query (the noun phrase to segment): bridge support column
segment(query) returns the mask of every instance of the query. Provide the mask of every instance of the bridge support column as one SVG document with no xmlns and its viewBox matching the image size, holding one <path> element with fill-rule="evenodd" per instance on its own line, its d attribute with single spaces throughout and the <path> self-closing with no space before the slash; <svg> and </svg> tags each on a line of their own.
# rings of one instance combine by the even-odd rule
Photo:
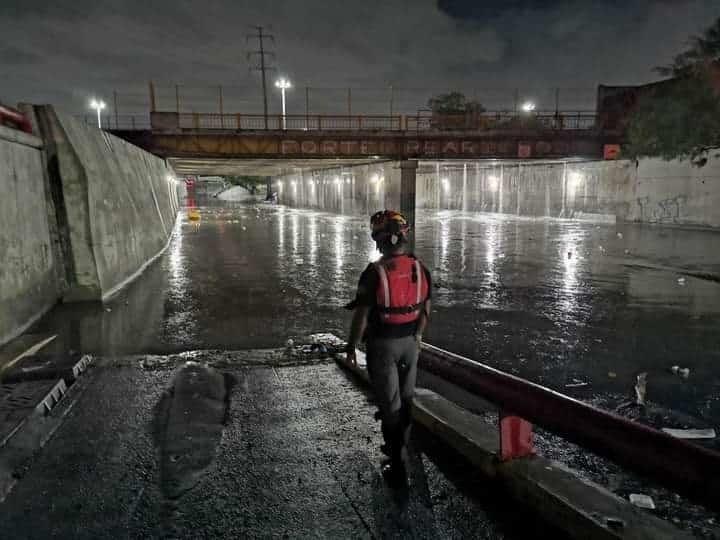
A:
<svg viewBox="0 0 720 540">
<path fill-rule="evenodd" d="M 409 250 L 413 251 L 415 247 L 415 231 L 416 187 L 416 174 L 418 163 L 416 160 L 403 160 L 400 162 L 401 174 L 400 199 L 401 206 L 400 210 L 406 218 L 411 229 Z"/>
</svg>

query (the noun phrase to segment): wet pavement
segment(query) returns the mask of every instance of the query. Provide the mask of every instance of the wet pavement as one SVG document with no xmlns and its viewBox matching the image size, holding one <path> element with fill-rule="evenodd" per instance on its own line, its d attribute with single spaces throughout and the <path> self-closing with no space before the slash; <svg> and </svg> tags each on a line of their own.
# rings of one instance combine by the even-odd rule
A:
<svg viewBox="0 0 720 540">
<path fill-rule="evenodd" d="M 103 355 L 107 361 L 81 402 L 8 501 L 12 523 L 18 526 L 31 515 L 42 515 L 28 537 L 69 536 L 103 537 L 188 536 L 198 527 L 230 536 L 260 535 L 264 527 L 279 535 L 314 525 L 346 537 L 372 536 L 373 527 L 400 527 L 398 534 L 411 534 L 404 509 L 390 506 L 377 473 L 379 437 L 365 396 L 346 392 L 350 383 L 328 366 L 223 369 L 234 377 L 222 437 L 213 429 L 218 455 L 179 505 L 167 501 L 157 463 L 164 450 L 153 430 L 176 364 L 164 368 L 126 355 L 167 355 L 188 351 L 269 348 L 319 332 L 346 333 L 350 315 L 342 307 L 353 295 L 359 273 L 377 254 L 368 235 L 366 218 L 271 206 L 206 200 L 200 207 L 201 221 L 193 224 L 182 211 L 167 252 L 138 279 L 107 304 L 59 305 L 30 331 L 60 334 L 51 348 Z M 434 274 L 433 315 L 425 340 L 611 410 L 633 398 L 636 374 L 647 371 L 647 410 L 628 409 L 623 413 L 658 427 L 720 427 L 720 234 L 707 231 L 452 212 L 419 212 L 416 251 Z M 476 485 L 462 490 L 463 474 L 446 470 L 453 459 L 424 452 L 415 457 L 419 480 L 415 506 L 421 530 L 435 537 L 516 537 L 511 522 Z M 541 432 L 540 452 L 576 466 L 581 474 L 625 496 L 627 490 L 651 489 L 665 516 L 700 533 L 717 519 L 660 490 L 643 485 L 595 456 Z M 473 398 L 421 372 L 419 382 L 472 409 Z M 311 485 L 322 511 L 303 506 Z M 284 518 L 276 525 L 261 517 L 268 507 Z M 691 370 L 687 380 L 670 372 L 673 364 Z M 324 402 L 342 390 L 345 401 Z M 314 447 L 301 434 L 316 433 Z M 32 493 L 48 493 L 52 506 Z M 287 445 L 277 430 L 291 434 Z M 382 517 L 384 507 L 397 510 Z"/>
<path fill-rule="evenodd" d="M 333 363 L 325 361 L 302 365 L 278 363 L 247 353 L 205 352 L 191 355 L 118 357 L 98 363 L 80 384 L 83 389 L 68 398 L 77 400 L 53 438 L 21 477 L 15 489 L 1 505 L 3 538 L 320 538 L 525 538 L 538 531 L 547 537 L 557 537 L 554 532 L 529 519 L 518 521 L 516 509 L 500 507 L 485 486 L 474 483 L 467 469 L 458 481 L 460 463 L 428 445 L 428 452 L 410 454 L 409 487 L 403 494 L 387 488 L 378 471 L 380 435 L 368 396 Z"/>
<path fill-rule="evenodd" d="M 720 313 L 720 233 L 625 224 L 619 225 L 548 219 L 527 219 L 498 215 L 432 211 L 418 215 L 417 252 L 432 271 L 435 282 L 433 315 L 426 341 L 587 400 L 594 400 L 612 406 L 630 398 L 636 373 L 648 371 L 647 400 L 660 407 L 690 415 L 700 425 L 720 425 Z M 165 353 L 189 350 L 273 347 L 313 332 L 329 331 L 345 336 L 349 314 L 341 308 L 353 295 L 359 273 L 375 255 L 364 218 L 269 206 L 208 200 L 200 209 L 202 219 L 199 225 L 188 221 L 186 210 L 182 213 L 167 253 L 138 279 L 107 305 L 60 305 L 31 331 L 60 333 L 59 347 L 104 354 Z M 673 364 L 691 370 L 687 381 L 669 372 Z M 567 389 L 579 380 L 588 386 Z"/>
</svg>

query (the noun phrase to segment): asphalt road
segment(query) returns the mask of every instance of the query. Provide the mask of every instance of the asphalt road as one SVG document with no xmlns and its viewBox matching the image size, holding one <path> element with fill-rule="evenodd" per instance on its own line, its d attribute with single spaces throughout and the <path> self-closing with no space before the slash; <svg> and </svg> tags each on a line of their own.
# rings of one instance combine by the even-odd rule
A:
<svg viewBox="0 0 720 540">
<path fill-rule="evenodd" d="M 58 431 L 23 472 L 15 488 L 0 506 L 3 538 L 265 538 L 269 537 L 390 538 L 526 538 L 539 530 L 532 520 L 518 520 L 515 508 L 505 506 L 456 459 L 450 459 L 427 434 L 416 438 L 410 466 L 410 486 L 406 493 L 389 490 L 379 473 L 381 439 L 370 397 L 333 364 L 289 365 L 246 353 L 197 353 L 187 365 L 188 356 L 135 356 L 101 360 L 86 376 L 86 381 L 67 397 L 75 402 Z"/>
</svg>

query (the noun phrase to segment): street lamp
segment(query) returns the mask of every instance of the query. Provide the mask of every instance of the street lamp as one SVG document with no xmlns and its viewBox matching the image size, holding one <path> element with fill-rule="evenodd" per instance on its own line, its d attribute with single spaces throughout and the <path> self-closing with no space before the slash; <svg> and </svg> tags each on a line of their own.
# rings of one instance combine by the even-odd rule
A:
<svg viewBox="0 0 720 540">
<path fill-rule="evenodd" d="M 287 129 L 286 128 L 286 107 L 285 90 L 292 88 L 292 86 L 289 80 L 284 78 L 280 78 L 275 82 L 275 86 L 281 90 L 282 108 L 282 118 L 283 130 Z"/>
<path fill-rule="evenodd" d="M 536 106 L 535 102 L 528 101 L 522 104 L 522 110 L 527 113 L 529 113 L 535 111 L 536 107 Z"/>
<path fill-rule="evenodd" d="M 90 107 L 96 110 L 97 114 L 98 128 L 101 128 L 101 111 L 105 109 L 106 105 L 102 100 L 91 99 Z"/>
</svg>

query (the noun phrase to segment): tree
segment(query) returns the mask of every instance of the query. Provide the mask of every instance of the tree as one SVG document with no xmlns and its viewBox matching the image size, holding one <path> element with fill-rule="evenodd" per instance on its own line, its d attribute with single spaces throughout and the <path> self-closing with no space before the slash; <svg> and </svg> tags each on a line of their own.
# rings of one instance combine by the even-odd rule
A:
<svg viewBox="0 0 720 540">
<path fill-rule="evenodd" d="M 720 17 L 703 35 L 691 38 L 688 49 L 677 55 L 671 64 L 656 68 L 657 72 L 674 78 L 657 85 L 645 95 L 639 98 L 636 109 L 630 119 L 627 135 L 629 141 L 625 151 L 632 157 L 655 156 L 669 160 L 675 158 L 696 160 L 710 149 L 720 147 Z"/>
<path fill-rule="evenodd" d="M 468 101 L 463 93 L 455 91 L 449 93 L 441 94 L 431 97 L 428 101 L 428 107 L 436 114 L 456 114 L 470 112 L 475 112 L 480 113 L 485 110 L 480 103 L 473 101 Z"/>
</svg>

